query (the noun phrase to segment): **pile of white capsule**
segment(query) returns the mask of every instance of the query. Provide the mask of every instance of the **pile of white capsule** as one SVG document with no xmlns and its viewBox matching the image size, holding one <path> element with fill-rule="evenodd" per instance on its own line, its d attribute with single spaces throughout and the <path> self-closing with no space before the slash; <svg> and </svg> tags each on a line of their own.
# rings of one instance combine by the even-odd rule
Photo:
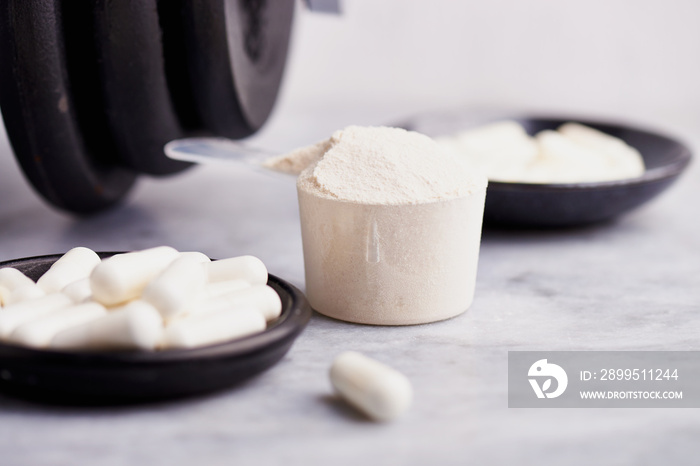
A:
<svg viewBox="0 0 700 466">
<path fill-rule="evenodd" d="M 84 247 L 73 248 L 59 259 L 35 282 L 17 269 L 9 267 L 0 269 L 0 341 L 37 348 L 84 351 L 127 350 L 155 350 L 173 348 L 191 348 L 233 340 L 265 330 L 268 323 L 281 316 L 282 305 L 279 295 L 267 285 L 268 273 L 262 261 L 251 255 L 213 261 L 200 252 L 180 252 L 170 247 L 161 247 L 115 255 L 103 260 L 93 251 Z M 356 352 L 344 352 L 335 359 L 330 371 L 331 382 L 339 397 L 374 421 L 390 421 L 400 416 L 411 404 L 412 388 L 407 378 L 396 370 Z"/>
<path fill-rule="evenodd" d="M 179 252 L 172 247 L 163 246 L 155 248 L 115 255 L 103 260 L 93 251 L 83 246 L 71 249 L 52 265 L 50 269 L 35 282 L 15 268 L 0 268 L 0 341 L 37 348 L 64 350 L 150 350 L 176 348 L 191 348 L 228 341 L 264 331 L 269 323 L 281 315 L 282 305 L 279 295 L 267 285 L 268 273 L 262 261 L 252 256 L 243 256 L 215 261 L 198 252 Z"/>
</svg>

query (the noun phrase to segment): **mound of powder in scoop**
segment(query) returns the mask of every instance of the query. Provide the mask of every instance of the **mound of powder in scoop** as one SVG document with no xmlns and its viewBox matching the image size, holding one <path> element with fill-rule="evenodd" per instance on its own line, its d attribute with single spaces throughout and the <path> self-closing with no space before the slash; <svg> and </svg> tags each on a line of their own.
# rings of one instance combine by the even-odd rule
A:
<svg viewBox="0 0 700 466">
<path fill-rule="evenodd" d="M 487 180 L 483 174 L 477 174 L 427 136 L 397 128 L 351 126 L 334 134 L 330 139 L 288 155 L 287 166 L 298 166 L 302 159 L 311 162 L 298 177 L 297 184 L 304 255 L 306 292 L 311 306 L 319 312 L 338 319 L 368 324 L 403 325 L 431 322 L 455 316 L 468 308 L 473 298 Z"/>
<path fill-rule="evenodd" d="M 399 128 L 350 126 L 333 134 L 331 138 L 267 162 L 268 167 L 290 173 L 300 173 L 298 184 L 299 188 L 316 195 L 355 203 L 392 205 L 417 204 L 461 197 L 485 186 L 487 182 L 485 176 L 471 172 L 456 158 L 427 136 Z"/>
<path fill-rule="evenodd" d="M 311 165 L 316 163 L 320 158 L 329 148 L 331 139 L 327 139 L 316 143 L 309 146 L 303 147 L 286 154 L 268 159 L 264 164 L 267 168 L 294 175 L 299 175 L 305 169 Z"/>
</svg>

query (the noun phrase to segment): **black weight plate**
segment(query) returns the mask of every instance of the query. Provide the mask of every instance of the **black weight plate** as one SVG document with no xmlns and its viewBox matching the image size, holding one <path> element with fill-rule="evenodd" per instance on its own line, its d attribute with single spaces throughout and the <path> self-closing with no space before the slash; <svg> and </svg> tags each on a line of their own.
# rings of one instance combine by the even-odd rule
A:
<svg viewBox="0 0 700 466">
<path fill-rule="evenodd" d="M 187 114 L 180 119 L 189 118 L 192 110 L 205 129 L 221 136 L 237 139 L 250 135 L 262 126 L 270 114 L 278 92 L 286 60 L 294 11 L 294 0 L 267 1 L 263 0 L 170 0 L 158 2 L 164 34 L 165 57 L 173 57 L 167 74 L 173 89 L 181 89 L 186 80 L 191 89 L 191 95 L 180 92 L 183 102 L 177 110 Z"/>
<path fill-rule="evenodd" d="M 169 140 L 185 137 L 174 110 L 166 80 L 160 28 L 156 0 L 94 0 L 93 8 L 94 41 L 99 68 L 105 108 L 117 149 L 123 161 L 138 172 L 156 175 L 172 174 L 187 168 L 189 164 L 168 159 L 164 154 L 163 147 Z"/>
<path fill-rule="evenodd" d="M 76 89 L 70 79 L 66 63 L 61 6 L 60 0 L 5 0 L 0 3 L 0 103 L 7 132 L 17 158 L 25 174 L 37 191 L 48 201 L 59 208 L 78 213 L 91 213 L 107 208 L 120 200 L 133 184 L 135 177 L 131 171 L 117 166 L 106 136 L 98 101 L 89 89 Z M 76 99 L 77 91 L 85 92 L 80 99 Z"/>
<path fill-rule="evenodd" d="M 69 352 L 36 349 L 0 343 L 0 392 L 39 401 L 67 404 L 118 404 L 169 399 L 220 390 L 244 381 L 271 367 L 283 357 L 309 321 L 312 311 L 303 294 L 293 286 L 280 278 L 270 275 L 267 283 L 278 293 L 282 302 L 282 314 L 265 331 L 244 338 L 198 348 L 157 351 Z M 15 267 L 34 280 L 38 279 L 61 255 L 52 255 L 19 259 L 0 263 L 0 267 Z M 114 253 L 100 253 L 101 258 Z"/>
</svg>

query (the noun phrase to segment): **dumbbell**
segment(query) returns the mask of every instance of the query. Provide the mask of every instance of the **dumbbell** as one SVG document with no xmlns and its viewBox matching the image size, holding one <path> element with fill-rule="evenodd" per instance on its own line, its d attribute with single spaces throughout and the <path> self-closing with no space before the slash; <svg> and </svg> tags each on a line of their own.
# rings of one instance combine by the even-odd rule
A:
<svg viewBox="0 0 700 466">
<path fill-rule="evenodd" d="M 41 196 L 54 206 L 80 215 L 98 212 L 116 204 L 125 196 L 139 175 L 163 176 L 180 172 L 190 165 L 164 157 L 163 145 L 173 139 L 195 136 L 217 136 L 238 139 L 254 133 L 263 125 L 273 108 L 285 65 L 294 10 L 294 0 L 2 0 L 0 7 L 0 106 L 11 145 L 25 175 Z"/>
</svg>

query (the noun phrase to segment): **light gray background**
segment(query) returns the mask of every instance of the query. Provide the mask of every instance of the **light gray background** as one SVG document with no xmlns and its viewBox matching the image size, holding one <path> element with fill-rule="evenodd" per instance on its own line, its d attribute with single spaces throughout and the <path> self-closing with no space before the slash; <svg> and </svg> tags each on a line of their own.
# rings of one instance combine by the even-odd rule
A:
<svg viewBox="0 0 700 466">
<path fill-rule="evenodd" d="M 316 316 L 287 357 L 273 369 L 236 390 L 189 401 L 120 409 L 70 409 L 39 406 L 0 397 L 0 465 L 236 464 L 497 464 L 697 464 L 698 412 L 694 410 L 520 410 L 507 408 L 507 350 L 651 349 L 698 350 L 700 299 L 700 169 L 696 163 L 675 187 L 654 202 L 612 224 L 575 230 L 543 232 L 484 232 L 475 304 L 465 315 L 446 322 L 405 328 L 380 328 L 346 324 Z M 299 14 L 285 86 L 274 116 L 254 143 L 281 150 L 314 141 L 347 124 L 383 124 L 427 111 L 458 108 L 563 112 L 625 120 L 666 130 L 700 148 L 700 3 L 695 1 L 597 0 L 585 2 L 532 0 L 451 1 L 348 0 L 342 18 Z M 78 244 L 104 250 L 135 249 L 164 244 L 221 257 L 247 253 L 260 256 L 274 273 L 303 287 L 303 268 L 295 189 L 290 179 L 242 171 L 234 167 L 202 167 L 171 179 L 143 180 L 123 207 L 93 218 L 77 220 L 48 208 L 35 196 L 19 172 L 4 136 L 0 137 L 0 259 L 64 251 Z M 334 354 L 345 349 L 361 350 L 404 371 L 415 384 L 415 405 L 403 420 L 387 425 L 370 424 L 332 400 L 326 373 Z"/>
</svg>

